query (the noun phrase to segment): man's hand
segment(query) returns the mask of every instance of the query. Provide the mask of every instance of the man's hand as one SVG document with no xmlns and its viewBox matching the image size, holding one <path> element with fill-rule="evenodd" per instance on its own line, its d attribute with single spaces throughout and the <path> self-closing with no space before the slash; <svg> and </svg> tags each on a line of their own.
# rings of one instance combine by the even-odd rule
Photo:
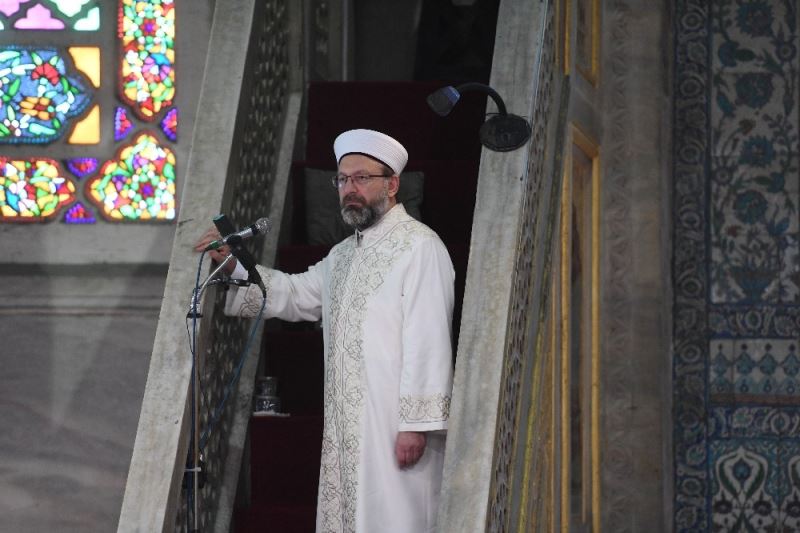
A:
<svg viewBox="0 0 800 533">
<path fill-rule="evenodd" d="M 397 436 L 395 449 L 397 461 L 400 468 L 408 468 L 416 464 L 423 454 L 425 449 L 426 441 L 425 433 L 419 432 L 399 432 Z"/>
<path fill-rule="evenodd" d="M 221 239 L 220 233 L 215 227 L 211 227 L 200 238 L 195 245 L 194 250 L 197 252 L 202 252 L 211 242 Z M 218 263 L 222 263 L 230 253 L 230 248 L 226 245 L 216 250 L 210 250 L 207 252 L 213 260 Z M 233 260 L 226 263 L 225 270 L 228 275 L 232 274 L 237 264 L 235 260 Z"/>
</svg>

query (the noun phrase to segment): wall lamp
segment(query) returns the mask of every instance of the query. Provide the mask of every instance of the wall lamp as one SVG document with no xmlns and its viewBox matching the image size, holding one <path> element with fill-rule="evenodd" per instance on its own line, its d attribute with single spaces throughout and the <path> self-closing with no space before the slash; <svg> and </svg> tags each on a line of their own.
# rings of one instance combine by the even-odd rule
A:
<svg viewBox="0 0 800 533">
<path fill-rule="evenodd" d="M 488 94 L 495 103 L 498 109 L 498 114 L 494 115 L 482 124 L 479 133 L 481 143 L 491 150 L 501 152 L 512 151 L 524 145 L 531 136 L 531 127 L 527 120 L 522 117 L 507 113 L 506 107 L 501 97 L 494 89 L 487 85 L 475 82 L 467 82 L 456 87 L 450 86 L 444 87 L 430 94 L 426 99 L 428 104 L 434 112 L 443 117 L 448 115 L 459 100 L 463 91 L 478 91 Z"/>
</svg>

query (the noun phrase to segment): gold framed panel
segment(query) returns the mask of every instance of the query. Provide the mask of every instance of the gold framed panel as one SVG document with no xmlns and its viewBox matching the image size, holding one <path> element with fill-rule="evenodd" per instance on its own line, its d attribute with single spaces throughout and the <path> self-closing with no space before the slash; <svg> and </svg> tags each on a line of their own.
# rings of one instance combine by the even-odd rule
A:
<svg viewBox="0 0 800 533">
<path fill-rule="evenodd" d="M 576 70 L 591 84 L 596 87 L 599 80 L 599 57 L 600 35 L 600 0 L 575 0 L 575 51 L 574 58 Z"/>
<path fill-rule="evenodd" d="M 570 5 L 571 0 L 555 0 L 555 50 L 554 57 L 556 68 L 561 69 L 565 76 L 569 75 L 570 71 L 570 25 L 570 16 L 571 12 Z"/>
<path fill-rule="evenodd" d="M 523 468 L 518 518 L 507 517 L 506 528 L 511 531 L 568 531 L 576 529 L 600 532 L 600 457 L 599 412 L 600 400 L 599 377 L 600 368 L 599 321 L 599 239 L 600 160 L 598 145 L 573 122 L 569 127 L 558 200 L 559 211 L 554 222 L 552 261 L 547 271 L 549 294 L 541 327 L 534 342 L 538 356 L 524 366 L 531 377 L 531 402 L 527 413 L 520 413 L 516 423 L 524 431 L 519 453 Z M 576 300 L 573 278 L 577 264 L 583 282 L 578 288 L 581 297 Z M 572 475 L 578 472 L 580 481 L 577 492 Z M 579 454 L 575 455 L 574 438 L 580 438 Z M 573 351 L 579 348 L 578 367 Z M 575 404 L 580 406 L 576 420 Z"/>
<path fill-rule="evenodd" d="M 570 290 L 569 283 L 571 267 L 570 257 L 571 241 L 571 203 L 572 187 L 570 170 L 572 157 L 568 153 L 562 184 L 560 218 L 559 288 L 557 292 L 559 299 L 558 331 L 559 343 L 559 363 L 560 377 L 559 381 L 560 427 L 560 470 L 560 528 L 563 533 L 568 533 L 570 528 L 571 468 L 570 451 L 571 433 L 570 395 L 571 379 L 569 354 L 571 345 L 569 336 L 570 326 L 569 314 L 570 304 Z M 571 153 L 571 142 L 567 144 Z"/>
<path fill-rule="evenodd" d="M 560 448 L 560 437 L 558 432 L 559 414 L 561 410 L 560 403 L 560 389 L 558 385 L 560 378 L 560 369 L 558 356 L 560 352 L 559 323 L 558 319 L 560 311 L 559 291 L 560 277 L 553 275 L 551 282 L 551 293 L 550 324 L 548 330 L 550 341 L 549 345 L 550 353 L 549 365 L 550 369 L 550 393 L 551 403 L 549 453 L 551 457 L 548 480 L 550 499 L 547 515 L 547 532 L 556 532 L 560 523 L 560 500 L 557 496 L 560 491 L 560 478 L 558 474 L 562 459 L 557 452 Z M 552 253 L 554 259 L 560 256 L 560 248 L 558 244 Z"/>
<path fill-rule="evenodd" d="M 599 146 L 573 122 L 569 129 L 569 140 L 562 187 L 560 222 L 559 285 L 556 289 L 560 306 L 559 318 L 560 404 L 560 531 L 569 532 L 574 524 L 596 532 L 600 532 L 600 392 L 599 383 L 600 361 L 599 328 L 599 242 L 600 156 Z"/>
<path fill-rule="evenodd" d="M 555 531 L 556 512 L 558 508 L 557 489 L 557 435 L 559 407 L 557 394 L 560 389 L 557 385 L 556 357 L 558 353 L 558 303 L 556 299 L 559 276 L 552 268 L 548 268 L 549 288 L 547 305 L 542 327 L 537 336 L 536 353 L 541 354 L 539 364 L 535 364 L 532 370 L 534 390 L 532 396 L 534 400 L 528 413 L 520 516 L 517 525 L 517 532 L 522 533 L 529 531 Z M 557 266 L 560 262 L 552 261 L 551 266 Z M 554 230 L 558 234 L 557 226 Z"/>
<path fill-rule="evenodd" d="M 552 359 L 550 349 L 550 325 L 546 323 L 537 336 L 536 350 L 543 358 L 539 364 L 533 364 L 532 401 L 528 412 L 520 513 L 517 529 L 519 533 L 540 529 L 547 521 L 546 513 L 550 508 L 549 502 L 553 500 L 547 492 L 550 466 L 549 445 L 550 436 L 548 431 L 551 425 L 549 418 L 552 412 L 550 401 L 552 385 L 550 378 L 548 361 Z"/>
</svg>

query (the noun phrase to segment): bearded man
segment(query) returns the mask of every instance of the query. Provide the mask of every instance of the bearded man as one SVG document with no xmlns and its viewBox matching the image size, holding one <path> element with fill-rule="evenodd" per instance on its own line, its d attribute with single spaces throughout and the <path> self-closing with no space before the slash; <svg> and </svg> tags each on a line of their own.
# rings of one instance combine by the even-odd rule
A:
<svg viewBox="0 0 800 533">
<path fill-rule="evenodd" d="M 268 295 L 265 316 L 294 321 L 322 319 L 325 355 L 324 425 L 317 513 L 317 532 L 425 532 L 434 530 L 442 471 L 445 433 L 449 413 L 452 382 L 451 328 L 454 272 L 446 247 L 432 230 L 408 215 L 396 197 L 408 154 L 400 142 L 380 132 L 360 129 L 343 132 L 333 143 L 339 172 L 332 178 L 339 195 L 343 219 L 355 232 L 333 248 L 327 257 L 301 274 L 293 275 L 258 267 Z M 261 291 L 255 286 L 230 290 L 225 313 L 253 317 L 261 307 Z M 212 230 L 197 243 L 198 252 L 220 236 Z M 232 277 L 248 277 L 245 269 L 237 264 Z M 225 249 L 214 253 L 217 260 L 224 259 Z"/>
</svg>

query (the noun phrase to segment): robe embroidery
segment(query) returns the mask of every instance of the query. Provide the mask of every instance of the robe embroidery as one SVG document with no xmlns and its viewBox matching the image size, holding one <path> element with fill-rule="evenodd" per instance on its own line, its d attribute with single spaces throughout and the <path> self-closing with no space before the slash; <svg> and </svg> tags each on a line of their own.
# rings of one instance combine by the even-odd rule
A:
<svg viewBox="0 0 800 533">
<path fill-rule="evenodd" d="M 449 417 L 451 399 L 449 395 L 439 394 L 423 397 L 410 397 L 406 396 L 400 397 L 399 410 L 400 419 L 402 423 L 433 422 L 447 420 Z"/>
<path fill-rule="evenodd" d="M 235 314 L 243 316 L 256 316 L 260 310 L 262 305 L 263 296 L 260 291 L 247 291 L 245 294 L 242 305 Z M 270 301 L 271 284 L 273 273 L 270 269 L 264 272 L 260 272 L 262 276 L 262 280 L 265 286 L 267 303 Z"/>
<path fill-rule="evenodd" d="M 397 259 L 407 252 L 420 232 L 431 232 L 426 227 L 402 222 L 392 227 L 374 243 L 360 247 L 353 236 L 332 251 L 334 262 L 331 277 L 330 300 L 330 331 L 326 333 L 330 343 L 326 372 L 325 410 L 318 510 L 321 514 L 323 531 L 356 531 L 355 521 L 358 484 L 358 469 L 361 441 L 361 418 L 364 406 L 364 357 L 362 342 L 362 329 L 368 298 L 380 289 L 386 275 L 393 267 Z"/>
<path fill-rule="evenodd" d="M 453 268 L 443 244 L 431 229 L 409 217 L 400 204 L 388 212 L 376 225 L 364 232 L 359 243 L 354 235 L 333 248 L 327 257 L 301 274 L 288 274 L 259 267 L 269 297 L 264 317 L 314 321 L 322 319 L 325 349 L 324 422 L 317 513 L 317 532 L 428 531 L 433 526 L 439 489 L 452 381 L 452 361 L 450 320 L 453 302 Z M 429 431 L 428 443 L 418 468 L 400 471 L 396 466 L 393 447 L 397 431 Z M 261 292 L 256 285 L 230 289 L 225 313 L 254 317 L 261 308 Z"/>
</svg>

